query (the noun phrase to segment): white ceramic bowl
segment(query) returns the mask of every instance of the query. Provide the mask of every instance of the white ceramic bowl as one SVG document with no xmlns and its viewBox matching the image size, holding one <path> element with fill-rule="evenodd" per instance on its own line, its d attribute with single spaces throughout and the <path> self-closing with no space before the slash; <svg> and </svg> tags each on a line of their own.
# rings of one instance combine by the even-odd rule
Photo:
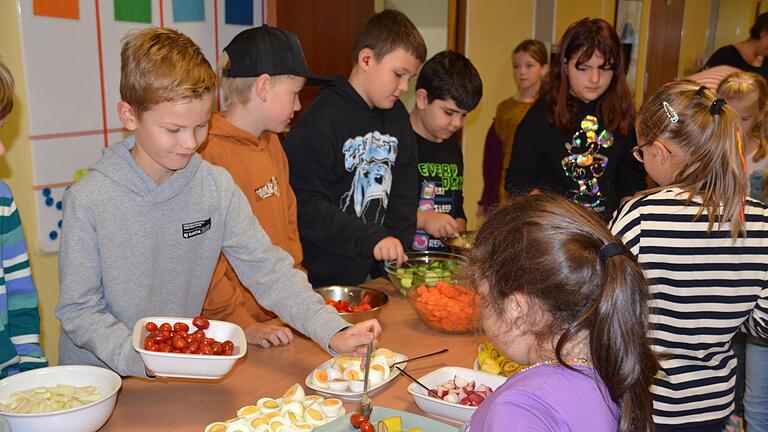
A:
<svg viewBox="0 0 768 432">
<path fill-rule="evenodd" d="M 477 408 L 444 401 L 427 395 L 427 391 L 413 382 L 406 388 L 412 396 L 417 406 L 424 411 L 433 415 L 457 421 L 464 422 L 468 420 Z M 444 367 L 435 370 L 420 378 L 419 381 L 429 388 L 434 389 L 452 379 L 457 375 L 469 381 L 475 381 L 476 386 L 482 384 L 486 385 L 494 390 L 506 381 L 506 377 L 491 374 L 463 367 Z"/>
<path fill-rule="evenodd" d="M 92 432 L 97 430 L 108 420 L 115 406 L 118 391 L 121 386 L 121 377 L 111 370 L 94 366 L 70 365 L 68 366 L 57 366 L 31 370 L 8 377 L 0 381 L 0 399 L 8 399 L 13 392 L 22 391 L 43 386 L 50 387 L 60 384 L 82 387 L 87 386 L 94 386 L 100 389 L 102 399 L 79 407 L 49 413 L 27 414 L 7 413 L 3 412 L 2 416 L 9 422 L 13 431 L 28 432 Z"/>
<path fill-rule="evenodd" d="M 247 352 L 247 342 L 242 328 L 235 324 L 223 321 L 211 320 L 209 328 L 205 330 L 206 336 L 221 342 L 231 340 L 235 347 L 232 356 L 172 353 L 156 352 L 143 349 L 144 340 L 148 334 L 145 326 L 147 322 L 152 321 L 159 326 L 166 322 L 173 324 L 179 322 L 187 324 L 191 330 L 195 330 L 191 318 L 163 317 L 146 317 L 137 321 L 133 330 L 132 339 L 133 348 L 138 352 L 148 370 L 158 376 L 174 378 L 215 379 L 221 378 L 229 372 L 237 360 Z"/>
</svg>

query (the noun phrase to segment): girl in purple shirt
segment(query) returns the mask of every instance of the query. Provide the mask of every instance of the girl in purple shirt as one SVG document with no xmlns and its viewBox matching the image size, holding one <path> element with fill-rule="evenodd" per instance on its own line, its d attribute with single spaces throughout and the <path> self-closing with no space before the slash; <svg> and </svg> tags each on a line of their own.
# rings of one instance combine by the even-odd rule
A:
<svg viewBox="0 0 768 432">
<path fill-rule="evenodd" d="M 596 215 L 561 197 L 549 194 L 514 197 L 490 216 L 477 235 L 470 261 L 470 274 L 485 304 L 481 319 L 484 330 L 493 343 L 511 360 L 531 366 L 512 376 L 480 406 L 467 425 L 469 432 L 503 431 L 653 431 L 651 387 L 658 366 L 647 341 L 647 287 L 642 271 L 631 253 L 610 232 Z"/>
</svg>

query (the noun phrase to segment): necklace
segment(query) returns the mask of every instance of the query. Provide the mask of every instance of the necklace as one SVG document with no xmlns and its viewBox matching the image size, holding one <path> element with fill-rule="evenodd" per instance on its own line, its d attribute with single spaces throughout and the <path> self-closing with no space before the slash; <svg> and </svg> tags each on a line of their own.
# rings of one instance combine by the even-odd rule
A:
<svg viewBox="0 0 768 432">
<path fill-rule="evenodd" d="M 564 364 L 572 366 L 580 366 L 589 368 L 593 368 L 592 364 L 587 359 L 583 358 L 566 358 L 562 360 Z M 548 360 L 529 365 L 518 372 L 521 373 L 538 367 L 544 365 L 556 365 L 561 363 L 556 359 Z"/>
</svg>

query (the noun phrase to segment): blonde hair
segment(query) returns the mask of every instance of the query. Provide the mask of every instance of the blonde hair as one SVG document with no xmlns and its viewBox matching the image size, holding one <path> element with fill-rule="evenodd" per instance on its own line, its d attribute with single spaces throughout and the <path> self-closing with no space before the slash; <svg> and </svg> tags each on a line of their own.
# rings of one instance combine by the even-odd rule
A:
<svg viewBox="0 0 768 432">
<path fill-rule="evenodd" d="M 768 125 L 766 122 L 766 116 L 768 113 L 768 83 L 759 75 L 755 73 L 739 71 L 730 74 L 723 79 L 716 90 L 719 96 L 728 100 L 737 100 L 747 103 L 754 103 L 757 108 L 757 119 L 749 131 L 743 132 L 758 143 L 758 147 L 752 159 L 755 163 L 768 156 Z"/>
<path fill-rule="evenodd" d="M 697 219 L 706 210 L 709 222 L 707 230 L 711 231 L 717 219 L 719 226 L 728 221 L 734 241 L 745 228 L 741 214 L 746 194 L 746 175 L 743 168 L 739 137 L 741 124 L 739 116 L 733 109 L 724 104 L 719 111 L 712 106 L 716 98 L 714 93 L 692 81 L 676 81 L 665 85 L 645 100 L 639 110 L 636 128 L 640 144 L 660 139 L 668 140 L 684 150 L 689 157 L 674 179 L 671 186 L 679 187 L 688 193 L 688 203 L 698 196 L 702 203 L 701 208 L 696 215 Z M 646 193 L 657 191 L 663 188 L 658 188 Z"/>
<path fill-rule="evenodd" d="M 231 78 L 227 76 L 230 66 L 230 59 L 227 51 L 222 51 L 219 58 L 218 69 L 220 80 L 220 84 L 224 99 L 225 104 L 229 105 L 232 101 L 242 104 L 246 104 L 250 99 L 250 90 L 259 77 L 245 77 Z"/>
<path fill-rule="evenodd" d="M 4 63 L 0 62 L 0 121 L 8 116 L 13 108 L 14 80 L 9 70 Z"/>
<path fill-rule="evenodd" d="M 188 36 L 168 28 L 153 27 L 128 33 L 124 39 L 121 51 L 121 74 L 120 89 L 121 99 L 131 106 L 138 116 L 160 103 L 181 101 L 198 99 L 213 91 L 217 76 L 200 49 Z"/>
</svg>

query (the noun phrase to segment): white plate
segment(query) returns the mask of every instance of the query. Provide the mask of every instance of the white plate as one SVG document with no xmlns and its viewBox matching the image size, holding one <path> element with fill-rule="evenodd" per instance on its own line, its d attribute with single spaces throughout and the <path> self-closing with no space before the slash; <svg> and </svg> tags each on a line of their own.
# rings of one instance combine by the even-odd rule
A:
<svg viewBox="0 0 768 432">
<path fill-rule="evenodd" d="M 471 407 L 438 399 L 427 395 L 427 391 L 415 383 L 411 383 L 407 389 L 412 396 L 418 407 L 429 414 L 461 422 L 469 420 L 477 407 Z M 476 386 L 482 384 L 495 390 L 508 379 L 505 377 L 461 367 L 445 367 L 434 370 L 418 380 L 429 388 L 437 388 L 438 385 L 446 383 L 457 375 L 469 381 L 475 381 Z"/>
<path fill-rule="evenodd" d="M 349 390 L 341 391 L 333 390 L 329 388 L 323 388 L 318 386 L 311 382 L 312 375 L 315 370 L 325 368 L 330 368 L 335 360 L 335 357 L 320 365 L 307 375 L 305 382 L 306 386 L 320 393 L 328 395 L 332 395 L 339 398 L 350 400 L 356 400 L 362 398 L 362 392 L 354 392 Z M 396 367 L 390 367 L 390 375 L 382 382 L 374 386 L 369 387 L 369 395 L 380 389 L 395 378 L 400 372 Z M 409 359 L 404 354 L 395 353 L 395 363 Z M 408 363 L 401 363 L 396 366 L 404 369 Z"/>
</svg>

